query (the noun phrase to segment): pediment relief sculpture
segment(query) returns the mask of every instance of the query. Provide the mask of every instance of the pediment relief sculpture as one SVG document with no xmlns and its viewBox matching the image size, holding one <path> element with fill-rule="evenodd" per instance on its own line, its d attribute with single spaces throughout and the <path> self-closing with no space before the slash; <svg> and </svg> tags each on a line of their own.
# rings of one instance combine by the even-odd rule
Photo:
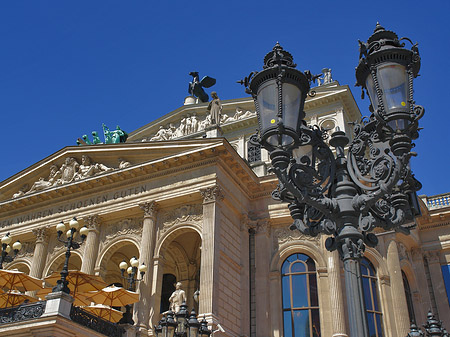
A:
<svg viewBox="0 0 450 337">
<path fill-rule="evenodd" d="M 23 185 L 21 189 L 17 193 L 13 194 L 12 198 L 16 198 L 52 187 L 62 185 L 94 176 L 107 172 L 119 169 L 123 169 L 131 166 L 131 163 L 122 158 L 119 158 L 118 168 L 113 168 L 103 164 L 94 162 L 86 155 L 82 155 L 80 164 L 75 157 L 67 157 L 61 167 L 59 167 L 55 164 L 50 165 L 50 172 L 47 178 L 41 177 L 31 185 L 31 189 L 28 184 Z"/>
<path fill-rule="evenodd" d="M 213 125 L 211 113 L 207 114 L 202 120 L 194 113 L 192 114 L 188 114 L 182 118 L 177 126 L 173 123 L 171 123 L 165 127 L 161 124 L 156 134 L 148 138 L 141 139 L 143 141 L 159 141 L 175 139 L 190 135 L 204 130 Z M 256 112 L 245 110 L 238 107 L 234 115 L 231 116 L 220 111 L 220 122 L 216 124 L 222 125 L 253 117 L 256 117 Z M 219 113 L 215 113 L 214 116 L 219 115 Z"/>
</svg>

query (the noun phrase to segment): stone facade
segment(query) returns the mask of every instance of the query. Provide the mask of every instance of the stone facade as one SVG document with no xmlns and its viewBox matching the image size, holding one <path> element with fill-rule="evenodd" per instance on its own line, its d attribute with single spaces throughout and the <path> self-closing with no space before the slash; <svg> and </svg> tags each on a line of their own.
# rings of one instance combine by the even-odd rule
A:
<svg viewBox="0 0 450 337">
<path fill-rule="evenodd" d="M 253 103 L 250 99 L 222 100 L 224 115 L 228 116 L 216 133 L 224 137 L 210 138 L 206 127 L 165 139 L 155 138 L 161 126 L 179 128 L 182 120 L 194 116 L 200 121 L 205 120 L 207 103 L 186 105 L 131 133 L 125 144 L 67 147 L 0 184 L 0 236 L 10 232 L 14 239 L 20 239 L 24 247 L 13 262 L 5 265 L 7 269 L 16 268 L 40 279 L 62 268 L 65 248 L 57 241 L 55 227 L 61 220 L 67 222 L 74 216 L 89 229 L 86 242 L 72 254 L 69 269 L 77 269 L 102 276 L 107 283 L 123 283 L 118 265 L 123 260 L 135 256 L 150 268 L 137 288 L 141 300 L 134 308 L 135 333 L 141 336 L 153 335 L 153 326 L 160 320 L 162 305 L 167 301 L 168 281 L 171 275 L 182 284 L 187 296 L 187 304 L 207 319 L 214 329 L 220 324 L 226 332 L 216 332 L 214 336 L 283 337 L 283 331 L 281 267 L 286 258 L 296 253 L 306 254 L 314 260 L 317 280 L 321 336 L 348 336 L 342 264 L 336 252 L 330 253 L 324 249 L 325 237 L 310 238 L 289 230 L 291 220 L 287 206 L 272 200 L 271 195 L 277 184 L 276 176 L 267 173 L 268 157 L 263 149 L 259 160 L 248 160 L 248 142 L 257 127 Z M 450 263 L 450 205 L 443 196 L 437 199 L 423 197 L 421 203 L 422 216 L 417 219 L 417 227 L 410 236 L 389 232 L 378 232 L 380 243 L 377 249 L 368 249 L 365 255 L 375 267 L 379 300 L 382 314 L 384 337 L 404 337 L 409 330 L 409 315 L 402 275 L 406 275 L 410 287 L 415 318 L 419 324 L 424 321 L 429 307 L 435 311 L 446 327 L 450 328 L 450 313 L 441 266 Z M 309 122 L 332 130 L 337 127 L 351 134 L 348 123 L 362 118 L 348 87 L 333 82 L 319 87 L 308 97 L 305 108 Z M 51 167 L 60 171 L 65 180 L 48 184 Z M 80 163 L 86 158 L 83 171 L 66 169 L 68 161 Z M 25 331 L 22 324 L 17 332 Z M 90 165 L 99 169 L 89 171 Z M 81 335 L 90 335 L 85 329 Z M 119 165 L 125 160 L 129 165 Z"/>
</svg>

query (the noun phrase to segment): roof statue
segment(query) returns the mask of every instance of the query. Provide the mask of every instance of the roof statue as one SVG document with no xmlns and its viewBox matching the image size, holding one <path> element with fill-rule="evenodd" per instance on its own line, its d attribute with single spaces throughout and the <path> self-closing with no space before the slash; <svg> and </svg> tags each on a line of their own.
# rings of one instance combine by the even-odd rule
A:
<svg viewBox="0 0 450 337">
<path fill-rule="evenodd" d="M 208 76 L 203 77 L 201 81 L 199 81 L 199 76 L 198 72 L 190 72 L 189 75 L 193 76 L 193 80 L 189 84 L 188 91 L 192 96 L 196 97 L 202 102 L 208 102 L 209 98 L 208 94 L 205 92 L 203 88 L 208 88 L 216 84 L 216 79 L 212 78 Z"/>
<path fill-rule="evenodd" d="M 210 101 L 207 110 L 209 111 L 210 115 L 211 124 L 219 126 L 221 120 L 222 106 L 216 92 L 214 90 L 211 94 L 212 98 L 211 103 Z"/>
<path fill-rule="evenodd" d="M 329 83 L 333 82 L 333 81 L 330 68 L 323 68 L 322 71 L 323 77 L 319 77 L 320 75 L 313 76 L 317 79 L 318 86 L 323 85 L 329 84 Z"/>
<path fill-rule="evenodd" d="M 77 140 L 77 145 L 87 145 L 108 144 L 121 143 L 125 143 L 129 135 L 119 127 L 121 126 L 117 126 L 116 129 L 111 131 L 105 124 L 102 124 L 103 131 L 104 137 L 104 142 L 101 141 L 98 135 L 97 131 L 92 131 L 92 136 L 93 138 L 91 142 L 87 135 L 83 135 L 81 139 L 79 137 Z"/>
</svg>

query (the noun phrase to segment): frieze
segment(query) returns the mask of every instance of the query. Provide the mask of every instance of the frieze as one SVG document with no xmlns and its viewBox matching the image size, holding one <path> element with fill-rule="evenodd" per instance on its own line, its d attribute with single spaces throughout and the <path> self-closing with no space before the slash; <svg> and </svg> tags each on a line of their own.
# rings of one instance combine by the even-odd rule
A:
<svg viewBox="0 0 450 337">
<path fill-rule="evenodd" d="M 100 163 L 92 162 L 90 158 L 86 155 L 82 155 L 80 164 L 75 157 L 67 157 L 62 165 L 59 168 L 56 164 L 52 164 L 49 169 L 49 174 L 47 178 L 41 177 L 30 186 L 28 185 L 23 185 L 19 191 L 13 194 L 12 199 L 53 187 L 58 186 L 91 177 L 111 171 L 127 167 L 131 164 L 120 157 L 118 168 L 112 168 Z"/>
<path fill-rule="evenodd" d="M 120 236 L 126 237 L 133 236 L 138 237 L 142 235 L 142 219 L 136 218 L 128 218 L 119 221 L 115 223 L 102 226 L 100 244 L 100 250 L 107 246 L 110 241 Z"/>
<path fill-rule="evenodd" d="M 188 114 L 182 117 L 182 119 L 177 124 L 171 123 L 167 126 L 161 125 L 157 133 L 150 137 L 142 139 L 142 141 L 159 141 L 175 139 L 204 131 L 213 124 L 211 120 L 210 114 L 207 114 L 200 120 L 194 112 L 192 115 Z M 217 124 L 223 125 L 242 120 L 254 117 L 256 117 L 256 112 L 245 110 L 238 107 L 232 116 L 225 113 L 220 113 L 220 122 Z"/>
<path fill-rule="evenodd" d="M 309 236 L 307 236 L 303 234 L 297 230 L 292 230 L 287 227 L 282 227 L 284 228 L 278 228 L 274 229 L 273 234 L 274 245 L 281 245 L 288 242 L 297 241 L 308 241 L 314 243 L 315 245 L 319 245 L 320 237 L 320 236 L 313 237 Z"/>
<path fill-rule="evenodd" d="M 160 218 L 161 224 L 161 229 L 159 233 L 160 237 L 172 227 L 178 224 L 191 222 L 198 223 L 203 220 L 203 208 L 201 204 L 192 204 L 188 205 L 185 205 L 162 213 Z"/>
</svg>

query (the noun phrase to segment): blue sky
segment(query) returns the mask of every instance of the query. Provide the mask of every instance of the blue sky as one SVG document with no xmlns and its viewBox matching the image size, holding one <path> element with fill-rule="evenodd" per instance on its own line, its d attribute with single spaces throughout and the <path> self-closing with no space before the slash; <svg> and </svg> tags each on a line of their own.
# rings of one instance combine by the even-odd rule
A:
<svg viewBox="0 0 450 337">
<path fill-rule="evenodd" d="M 415 174 L 425 187 L 418 193 L 430 195 L 450 192 L 449 166 L 450 111 L 448 107 L 450 74 L 448 60 L 450 49 L 449 37 L 450 1 L 374 1 L 373 12 L 361 1 L 196 1 L 74 1 L 18 1 L 0 2 L 0 105 L 3 144 L 1 148 L 0 182 L 64 147 L 75 144 L 77 138 L 94 130 L 101 131 L 102 122 L 112 128 L 119 124 L 128 133 L 181 105 L 186 94 L 191 71 L 199 71 L 200 76 L 208 75 L 218 80 L 214 88 L 222 99 L 245 97 L 243 87 L 235 83 L 253 70 L 261 70 L 263 56 L 279 41 L 284 48 L 292 53 L 299 69 L 319 73 L 324 66 L 332 68 L 333 78 L 350 86 L 363 115 L 368 113 L 368 100 L 361 101 L 359 88 L 354 87 L 355 80 L 354 71 L 358 61 L 358 39 L 367 40 L 378 21 L 387 29 L 393 30 L 401 37 L 406 36 L 418 43 L 422 59 L 421 76 L 415 80 L 415 101 L 425 107 L 426 113 L 421 122 L 422 130 L 415 149 L 419 155 L 412 163 Z"/>
</svg>

